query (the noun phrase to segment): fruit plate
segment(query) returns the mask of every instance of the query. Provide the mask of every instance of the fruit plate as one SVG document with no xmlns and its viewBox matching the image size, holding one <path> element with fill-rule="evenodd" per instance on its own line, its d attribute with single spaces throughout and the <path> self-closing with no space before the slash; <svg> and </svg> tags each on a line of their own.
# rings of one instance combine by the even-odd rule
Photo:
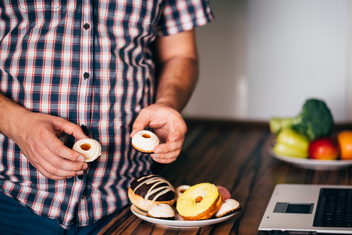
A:
<svg viewBox="0 0 352 235">
<path fill-rule="evenodd" d="M 322 170 L 335 170 L 342 169 L 347 167 L 352 166 L 352 160 L 324 160 L 306 159 L 281 155 L 274 153 L 274 152 L 271 146 L 269 149 L 269 153 L 274 157 L 285 162 L 293 164 L 299 167 L 307 169 Z"/>
<path fill-rule="evenodd" d="M 147 213 L 139 209 L 135 206 L 131 204 L 131 208 L 132 213 L 141 219 L 154 224 L 161 225 L 174 228 L 194 228 L 207 226 L 223 222 L 231 218 L 237 214 L 238 212 L 219 218 L 215 218 L 206 220 L 190 221 L 184 221 L 176 212 L 175 220 L 159 219 L 146 216 Z"/>
</svg>

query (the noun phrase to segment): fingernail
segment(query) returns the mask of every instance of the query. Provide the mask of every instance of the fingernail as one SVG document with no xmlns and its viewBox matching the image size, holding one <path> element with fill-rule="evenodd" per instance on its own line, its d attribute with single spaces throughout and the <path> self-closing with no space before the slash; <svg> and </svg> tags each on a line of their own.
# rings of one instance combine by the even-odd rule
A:
<svg viewBox="0 0 352 235">
<path fill-rule="evenodd" d="M 88 169 L 88 164 L 84 164 L 86 165 L 83 165 L 82 170 L 84 170 Z"/>
<path fill-rule="evenodd" d="M 163 151 L 159 148 L 158 148 L 153 152 L 156 153 L 161 153 Z"/>
<path fill-rule="evenodd" d="M 172 142 L 174 142 L 178 140 L 178 137 L 176 135 L 174 138 L 173 136 Z"/>
<path fill-rule="evenodd" d="M 84 162 L 85 158 L 82 156 L 81 155 L 78 159 L 77 158 L 78 162 Z"/>
<path fill-rule="evenodd" d="M 84 173 L 84 171 L 79 171 L 78 170 L 77 175 L 83 175 Z"/>
</svg>

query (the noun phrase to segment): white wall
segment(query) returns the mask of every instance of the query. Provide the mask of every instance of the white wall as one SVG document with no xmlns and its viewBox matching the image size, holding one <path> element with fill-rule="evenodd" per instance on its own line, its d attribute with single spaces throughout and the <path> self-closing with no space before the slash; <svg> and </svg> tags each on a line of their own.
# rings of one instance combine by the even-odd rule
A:
<svg viewBox="0 0 352 235">
<path fill-rule="evenodd" d="M 244 0 L 212 0 L 211 4 L 215 17 L 215 21 L 206 26 L 197 29 L 197 39 L 200 62 L 200 76 L 198 84 L 191 100 L 183 112 L 184 116 L 193 117 L 218 118 L 234 119 L 247 117 L 247 111 L 248 107 L 247 100 L 247 81 L 245 71 L 245 52 L 246 54 L 245 41 L 246 37 L 245 18 L 246 13 Z"/>
<path fill-rule="evenodd" d="M 207 26 L 198 29 L 197 36 L 198 47 L 201 60 L 200 80 L 193 96 L 183 113 L 187 117 L 215 118 L 220 119 L 232 119 L 267 120 L 273 116 L 294 116 L 298 114 L 305 99 L 312 97 L 324 99 L 331 109 L 336 122 L 348 121 L 347 115 L 349 75 L 350 36 L 350 1 L 346 0 L 243 0 L 239 1 L 229 0 L 212 0 L 211 4 L 216 18 L 214 22 Z"/>
</svg>

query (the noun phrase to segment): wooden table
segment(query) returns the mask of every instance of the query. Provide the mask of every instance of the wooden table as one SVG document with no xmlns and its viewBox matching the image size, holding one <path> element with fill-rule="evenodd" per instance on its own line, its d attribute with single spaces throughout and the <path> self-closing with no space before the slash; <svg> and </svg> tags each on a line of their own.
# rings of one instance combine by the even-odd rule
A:
<svg viewBox="0 0 352 235">
<path fill-rule="evenodd" d="M 295 166 L 278 160 L 269 155 L 268 150 L 272 142 L 273 138 L 266 123 L 228 122 L 216 122 L 188 120 L 188 131 L 182 152 L 176 161 L 167 165 L 159 165 L 155 168 L 156 173 L 169 180 L 175 187 L 185 184 L 191 185 L 202 182 L 209 182 L 226 187 L 231 193 L 232 197 L 240 202 L 242 209 L 236 216 L 222 223 L 206 227 L 187 229 L 178 229 L 161 226 L 146 222 L 135 216 L 130 210 L 130 206 L 123 208 L 120 213 L 99 234 L 219 234 L 233 234 L 246 235 L 259 234 L 258 227 L 276 183 L 324 184 L 352 185 L 352 173 L 351 168 L 327 171 L 302 169 Z M 335 128 L 335 132 L 352 127 L 341 125 Z"/>
</svg>

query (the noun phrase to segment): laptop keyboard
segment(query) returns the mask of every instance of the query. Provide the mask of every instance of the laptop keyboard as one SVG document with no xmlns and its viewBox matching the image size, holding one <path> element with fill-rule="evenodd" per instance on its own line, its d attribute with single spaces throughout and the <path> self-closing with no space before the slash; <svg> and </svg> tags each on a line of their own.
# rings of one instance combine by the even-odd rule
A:
<svg viewBox="0 0 352 235">
<path fill-rule="evenodd" d="M 318 227 L 352 227 L 352 189 L 345 189 L 325 188 L 320 189 L 320 194 L 315 215 L 313 226 Z"/>
</svg>

